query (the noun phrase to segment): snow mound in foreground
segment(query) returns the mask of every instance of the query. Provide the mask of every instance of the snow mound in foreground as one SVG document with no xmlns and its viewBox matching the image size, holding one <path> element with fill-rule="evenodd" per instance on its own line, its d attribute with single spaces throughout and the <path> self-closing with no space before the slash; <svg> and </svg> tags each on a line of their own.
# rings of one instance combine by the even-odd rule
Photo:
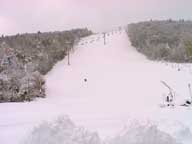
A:
<svg viewBox="0 0 192 144">
<path fill-rule="evenodd" d="M 56 120 L 57 121 L 51 122 L 44 122 L 34 129 L 30 135 L 25 140 L 22 144 L 42 144 L 46 143 L 51 144 L 104 144 L 157 144 L 181 144 L 177 142 L 176 141 L 176 140 L 168 134 L 159 130 L 156 124 L 145 124 L 138 122 L 132 123 L 129 127 L 124 130 L 116 137 L 108 140 L 102 143 L 97 133 L 95 133 L 89 132 L 84 129 L 80 127 L 78 127 L 67 117 L 61 117 Z"/>
<path fill-rule="evenodd" d="M 168 133 L 171 135 L 179 141 L 184 142 L 182 143 L 187 143 L 185 142 L 190 143 L 192 140 L 192 134 L 190 129 L 189 126 L 186 125 L 178 121 L 163 120 L 162 120 L 158 122 L 158 125 L 159 129 Z M 163 121 L 163 123 L 161 122 Z"/>
<path fill-rule="evenodd" d="M 125 129 L 116 137 L 112 139 L 107 143 L 112 144 L 182 144 L 178 142 L 172 136 L 158 129 L 158 126 L 154 124 L 145 124 L 138 122 L 133 122 L 129 127 Z"/>
<path fill-rule="evenodd" d="M 84 129 L 80 127 L 76 127 L 74 123 L 67 117 L 61 117 L 56 120 L 57 121 L 51 122 L 44 122 L 34 129 L 30 135 L 21 143 L 24 144 L 101 144 L 99 136 L 98 137 L 97 133 L 93 133 L 89 132 Z"/>
</svg>

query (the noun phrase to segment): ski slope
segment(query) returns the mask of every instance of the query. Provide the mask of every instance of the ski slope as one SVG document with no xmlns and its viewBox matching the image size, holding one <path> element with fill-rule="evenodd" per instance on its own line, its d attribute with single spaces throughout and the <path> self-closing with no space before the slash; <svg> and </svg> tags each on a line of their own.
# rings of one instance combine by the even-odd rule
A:
<svg viewBox="0 0 192 144">
<path fill-rule="evenodd" d="M 166 132 L 186 144 L 192 143 L 190 136 L 192 128 L 192 109 L 179 106 L 185 99 L 189 98 L 189 94 L 187 85 L 192 82 L 191 65 L 187 64 L 179 65 L 160 62 L 153 62 L 146 59 L 146 57 L 139 53 L 132 47 L 125 31 L 115 30 L 107 33 L 106 38 L 106 45 L 104 45 L 103 34 L 96 34 L 83 39 L 78 44 L 70 55 L 70 67 L 66 59 L 56 64 L 52 71 L 49 72 L 46 77 L 47 85 L 47 98 L 43 99 L 37 99 L 36 101 L 28 103 L 6 103 L 0 104 L 0 144 L 19 144 L 26 135 L 30 133 L 34 126 L 45 120 L 49 121 L 61 115 L 67 115 L 78 125 L 82 126 L 91 131 L 97 131 L 100 137 L 104 139 L 118 135 L 121 130 L 133 120 L 141 120 L 150 121 L 156 123 L 161 130 Z M 160 81 L 165 81 L 175 90 L 176 94 L 175 102 L 176 106 L 173 108 L 160 108 L 159 106 L 163 101 L 163 95 L 169 92 L 167 88 Z M 187 128 L 187 134 L 182 134 Z M 178 66 L 182 70 L 178 72 Z M 87 79 L 86 83 L 83 79 Z"/>
</svg>

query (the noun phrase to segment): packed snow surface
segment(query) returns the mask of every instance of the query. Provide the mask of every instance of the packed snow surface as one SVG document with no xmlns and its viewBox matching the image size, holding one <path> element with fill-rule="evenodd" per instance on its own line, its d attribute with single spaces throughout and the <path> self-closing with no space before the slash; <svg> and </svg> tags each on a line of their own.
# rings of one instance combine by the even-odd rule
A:
<svg viewBox="0 0 192 144">
<path fill-rule="evenodd" d="M 174 64 L 162 62 L 157 62 L 149 61 L 146 57 L 139 53 L 132 47 L 125 31 L 114 30 L 106 34 L 106 44 L 104 44 L 103 34 L 97 34 L 84 38 L 74 47 L 74 51 L 70 55 L 70 64 L 69 66 L 67 58 L 55 65 L 52 71 L 50 71 L 46 77 L 47 85 L 47 97 L 44 99 L 37 99 L 36 101 L 28 103 L 6 103 L 0 104 L 0 144 L 19 144 L 26 136 L 30 134 L 33 128 L 43 121 L 50 121 L 61 115 L 66 115 L 70 117 L 76 125 L 81 126 L 92 132 L 97 132 L 101 139 L 108 139 L 112 138 L 116 140 L 116 136 L 129 125 L 130 121 L 135 121 L 139 120 L 153 123 L 163 132 L 165 132 L 184 144 L 192 143 L 191 133 L 192 127 L 192 109 L 189 107 L 184 107 L 178 106 L 190 97 L 189 94 L 188 84 L 192 83 L 192 66 L 189 64 Z M 170 91 L 163 85 L 161 81 L 165 82 L 172 88 L 175 93 L 175 107 L 159 107 L 164 103 L 165 97 Z M 134 126 L 133 131 L 138 131 Z M 159 132 L 158 135 L 166 135 Z M 156 128 L 152 127 L 154 131 L 156 132 Z M 145 133 L 141 131 L 140 133 Z"/>
</svg>

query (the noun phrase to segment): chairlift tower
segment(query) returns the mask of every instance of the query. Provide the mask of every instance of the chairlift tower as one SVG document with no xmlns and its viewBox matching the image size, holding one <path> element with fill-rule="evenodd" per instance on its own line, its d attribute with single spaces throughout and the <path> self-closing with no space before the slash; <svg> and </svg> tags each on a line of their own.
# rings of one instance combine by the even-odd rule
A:
<svg viewBox="0 0 192 144">
<path fill-rule="evenodd" d="M 103 32 L 104 44 L 105 46 L 106 44 L 106 34 L 107 33 Z"/>
<path fill-rule="evenodd" d="M 72 41 L 69 41 L 65 42 L 65 44 L 69 44 L 67 46 L 67 53 L 68 65 L 70 65 L 70 48 L 73 48 L 73 42 Z"/>
</svg>

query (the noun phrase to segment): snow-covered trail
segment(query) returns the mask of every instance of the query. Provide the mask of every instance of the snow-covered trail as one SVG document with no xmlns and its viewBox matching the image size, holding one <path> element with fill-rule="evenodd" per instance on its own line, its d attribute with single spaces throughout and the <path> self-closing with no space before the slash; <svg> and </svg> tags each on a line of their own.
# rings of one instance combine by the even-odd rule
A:
<svg viewBox="0 0 192 144">
<path fill-rule="evenodd" d="M 130 119 L 148 119 L 160 122 L 164 119 L 164 123 L 160 125 L 162 129 L 174 135 L 175 126 L 170 130 L 165 127 L 178 123 L 184 124 L 187 127 L 192 128 L 192 112 L 189 108 L 161 109 L 160 110 L 159 105 L 162 101 L 162 94 L 167 93 L 167 89 L 161 84 L 161 80 L 166 81 L 169 85 L 177 91 L 177 103 L 188 97 L 188 93 L 187 84 L 192 82 L 191 75 L 185 71 L 178 71 L 162 63 L 154 62 L 149 61 L 142 55 L 137 52 L 131 45 L 125 31 L 114 31 L 107 33 L 106 39 L 106 45 L 104 45 L 103 36 L 102 34 L 98 34 L 82 39 L 79 44 L 75 47 L 75 52 L 70 55 L 70 66 L 67 65 L 67 59 L 64 60 L 58 63 L 46 77 L 47 83 L 47 98 L 28 103 L 8 103 L 0 104 L 0 143 L 7 144 L 17 143 L 37 124 L 43 120 L 50 120 L 60 115 L 68 115 L 77 125 L 81 125 L 92 131 L 97 131 L 102 138 L 111 137 L 115 135 L 128 123 Z M 87 82 L 83 81 L 86 77 Z"/>
</svg>

